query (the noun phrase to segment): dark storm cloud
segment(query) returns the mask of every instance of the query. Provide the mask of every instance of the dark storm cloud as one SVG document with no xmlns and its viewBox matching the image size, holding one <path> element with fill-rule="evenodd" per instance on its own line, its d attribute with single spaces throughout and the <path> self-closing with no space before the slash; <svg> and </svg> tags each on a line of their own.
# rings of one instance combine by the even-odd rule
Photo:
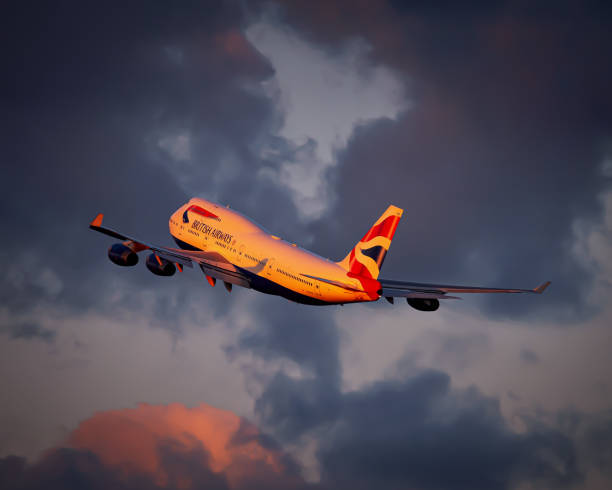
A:
<svg viewBox="0 0 612 490">
<path fill-rule="evenodd" d="M 372 46 L 370 63 L 390 65 L 405 82 L 415 105 L 395 120 L 382 119 L 358 125 L 328 177 L 335 194 L 335 203 L 324 218 L 312 225 L 317 252 L 340 259 L 338 246 L 351 247 L 391 202 L 406 209 L 384 269 L 396 277 L 426 281 L 469 281 L 512 286 L 534 286 L 543 279 L 553 280 L 554 286 L 542 298 L 514 297 L 489 302 L 490 312 L 518 314 L 540 308 L 569 306 L 560 316 L 582 312 L 588 277 L 571 255 L 572 225 L 576 218 L 599 219 L 601 211 L 596 195 L 610 186 L 600 172 L 611 127 L 611 101 L 609 92 L 611 45 L 607 20 L 581 11 L 556 15 L 526 9 L 517 11 L 505 6 L 449 12 L 423 7 L 397 9 L 382 2 L 329 2 L 313 7 L 310 2 L 282 2 L 277 14 L 301 35 L 336 54 L 351 37 L 364 37 Z M 533 423 L 524 433 L 516 434 L 503 419 L 497 399 L 486 397 L 474 389 L 452 390 L 449 375 L 441 371 L 406 372 L 396 380 L 382 380 L 356 392 L 343 393 L 331 370 L 331 381 L 319 368 L 312 377 L 295 378 L 280 370 L 268 381 L 255 406 L 264 426 L 284 442 L 295 442 L 312 435 L 321 442 L 318 457 L 323 484 L 339 488 L 512 488 L 528 481 L 549 489 L 578 483 L 592 460 L 587 453 L 581 467 L 578 462 L 579 440 L 554 425 Z M 283 357 L 310 366 L 330 363 L 315 346 L 304 343 L 292 322 L 278 320 L 271 314 L 257 318 L 261 328 L 245 337 L 239 346 L 266 359 Z"/>
<path fill-rule="evenodd" d="M 275 168 L 297 150 L 283 140 L 265 137 L 281 124 L 272 102 L 252 87 L 273 74 L 271 66 L 239 34 L 246 21 L 233 2 L 175 5 L 165 3 L 108 7 L 65 3 L 15 12 L 14 29 L 3 30 L 13 47 L 5 58 L 5 72 L 17 74 L 18 86 L 3 78 L 2 101 L 7 110 L 1 126 L 8 172 L 1 185 L 0 217 L 5 231 L 4 262 L 21 264 L 23 254 L 31 254 L 58 274 L 63 290 L 46 290 L 30 280 L 17 292 L 7 279 L 0 286 L 0 300 L 14 311 L 28 311 L 35 302 L 52 300 L 75 307 L 108 307 L 110 276 L 138 291 L 111 304 L 145 308 L 142 291 L 155 291 L 153 315 L 169 329 L 192 304 L 189 288 L 202 280 L 197 271 L 165 281 L 154 278 L 141 266 L 123 271 L 107 261 L 105 239 L 86 229 L 87 222 L 102 210 L 110 226 L 167 244 L 166 215 L 187 199 L 185 184 L 245 212 L 272 229 L 297 234 L 301 226 L 287 190 L 256 176 L 260 169 Z M 580 306 L 577 284 L 585 277 L 569 255 L 571 223 L 576 216 L 597 217 L 596 195 L 606 184 L 596 171 L 603 154 L 600 143 L 609 132 L 609 34 L 602 27 L 573 32 L 565 17 L 550 25 L 537 14 L 498 23 L 497 8 L 463 22 L 429 9 L 405 12 L 365 1 L 358 10 L 339 2 L 304 11 L 297 2 L 287 7 L 294 27 L 331 50 L 352 36 L 363 36 L 372 44 L 371 63 L 385 63 L 399 72 L 415 95 L 415 107 L 395 121 L 381 120 L 359 126 L 329 177 L 336 194 L 335 207 L 312 229 L 321 237 L 314 247 L 332 258 L 351 247 L 391 201 L 407 210 L 384 269 L 401 279 L 489 281 L 512 286 L 552 278 L 557 292 L 537 299 L 512 297 L 496 310 L 546 304 Z M 378 382 L 357 392 L 342 393 L 338 333 L 329 311 L 291 305 L 276 298 L 257 298 L 251 327 L 230 354 L 248 351 L 265 360 L 289 359 L 305 369 L 305 377 L 297 380 L 280 370 L 268 380 L 255 408 L 268 429 L 284 443 L 323 433 L 319 457 L 324 484 L 333 487 L 507 488 L 525 480 L 538 480 L 552 488 L 579 479 L 574 442 L 551 427 L 530 428 L 524 435 L 514 435 L 504 423 L 497 402 L 473 390 L 452 390 L 447 373 L 429 371 Z M 1 478 L 18 488 L 62 487 L 150 488 L 157 483 L 144 475 L 126 483 L 87 452 L 59 451 L 30 468 L 17 458 L 0 459 Z M 193 474 L 198 483 L 224 489 L 227 482 L 172 446 L 163 446 L 163 463 L 176 478 Z M 188 131 L 192 163 L 175 159 L 167 149 L 157 147 L 157 138 Z M 235 305 L 230 302 L 207 300 L 196 287 L 202 305 L 221 310 Z M 258 156 L 262 147 L 274 147 L 277 157 L 265 159 Z M 253 480 L 253 486 L 269 488 L 273 483 Z M 249 434 L 240 434 L 234 442 L 249 441 Z"/>
<path fill-rule="evenodd" d="M 579 480 L 575 452 L 572 442 L 560 432 L 546 429 L 522 435 L 514 434 L 507 428 L 500 412 L 497 400 L 484 397 L 475 390 L 456 392 L 450 391 L 448 375 L 435 371 L 427 371 L 400 382 L 378 382 L 366 390 L 346 396 L 343 415 L 321 448 L 324 480 L 343 481 L 357 488 L 367 488 L 383 480 L 388 488 L 507 488 L 521 481 L 539 482 L 556 488 Z"/>
<path fill-rule="evenodd" d="M 195 423 L 193 435 L 172 429 L 147 418 L 121 417 L 122 411 L 108 412 L 107 421 L 115 421 L 115 430 L 91 431 L 82 426 L 77 431 L 83 432 L 80 449 L 55 449 L 48 451 L 36 462 L 27 464 L 23 458 L 11 456 L 0 459 L 0 484 L 7 489 L 70 488 L 223 488 L 246 489 L 269 488 L 409 488 L 432 489 L 452 488 L 495 489 L 516 488 L 527 482 L 536 488 L 563 488 L 583 482 L 584 470 L 596 467 L 605 473 L 609 456 L 609 415 L 594 421 L 592 416 L 573 414 L 566 428 L 585 425 L 587 429 L 580 437 L 569 438 L 566 431 L 533 420 L 527 423 L 527 430 L 517 434 L 508 428 L 500 412 L 498 400 L 484 396 L 475 389 L 453 390 L 448 375 L 437 370 L 426 370 L 402 380 L 376 382 L 362 390 L 341 395 L 341 406 L 336 417 L 319 420 L 323 427 L 318 457 L 322 472 L 320 483 L 307 484 L 297 475 L 298 467 L 286 456 L 280 460 L 281 467 L 252 448 L 245 452 L 241 448 L 255 444 L 271 454 L 282 454 L 279 445 L 270 438 L 258 435 L 249 424 L 240 425 L 225 447 L 215 443 L 215 430 L 200 444 Z M 212 457 L 204 446 L 210 443 L 218 451 L 231 451 L 233 461 L 222 470 L 212 470 Z M 103 414 L 98 414 L 88 422 L 104 429 Z M 590 459 L 580 461 L 579 445 L 585 447 Z M 135 454 L 130 448 L 136 440 L 141 450 Z M 168 437 L 148 431 L 159 427 Z M 226 430 L 233 425 L 220 423 L 218 430 Z M 151 448 L 156 456 L 150 460 Z M 130 429 L 125 434 L 117 429 Z M 133 440 L 134 429 L 139 437 Z"/>
<path fill-rule="evenodd" d="M 243 462 L 243 471 L 252 473 L 252 478 L 231 484 L 224 472 L 214 472 L 206 463 L 206 451 L 202 448 L 187 451 L 182 447 L 170 442 L 161 442 L 158 449 L 160 460 L 165 476 L 162 480 L 144 472 L 140 473 L 129 466 L 122 469 L 103 464 L 97 456 L 91 452 L 71 449 L 60 449 L 49 452 L 43 459 L 33 464 L 28 464 L 25 459 L 15 456 L 0 458 L 0 485 L 7 490 L 19 490 L 60 489 L 66 490 L 89 489 L 126 489 L 143 490 L 166 489 L 203 488 L 214 490 L 232 489 L 236 490 L 316 488 L 316 485 L 309 485 L 292 473 L 278 474 L 264 468 L 250 467 L 248 462 Z"/>
<path fill-rule="evenodd" d="M 456 23 L 451 16 L 419 5 L 394 11 L 395 5 L 364 3 L 348 18 L 342 1 L 311 9 L 298 1 L 284 6 L 289 21 L 303 34 L 334 50 L 350 36 L 363 36 L 372 44 L 371 63 L 386 63 L 404 77 L 415 98 L 415 108 L 396 121 L 379 121 L 360 126 L 340 156 L 340 165 L 329 176 L 337 192 L 336 206 L 314 228 L 320 238 L 315 247 L 328 256 L 338 256 L 338 243 L 348 249 L 391 200 L 407 210 L 385 269 L 397 276 L 426 280 L 474 280 L 523 285 L 551 278 L 556 284 L 543 298 L 508 298 L 503 303 L 517 309 L 562 302 L 577 306 L 582 293 L 576 285 L 586 277 L 570 256 L 571 222 L 577 216 L 594 216 L 598 210 L 594 196 L 607 184 L 596 172 L 603 150 L 596 144 L 609 126 L 609 30 L 587 13 L 552 16 L 503 8 L 472 9 Z M 281 138 L 269 138 L 282 121 L 270 99 L 252 88 L 273 74 L 271 66 L 240 34 L 248 21 L 236 2 L 187 4 L 173 9 L 162 3 L 96 7 L 68 3 L 34 8 L 12 6 L 6 17 L 12 21 L 4 31 L 5 69 L 16 76 L 3 78 L 1 95 L 5 112 L 2 129 L 8 174 L 2 183 L 0 214 L 4 228 L 12 230 L 2 249 L 9 263 L 31 253 L 57 273 L 65 286 L 56 299 L 82 305 L 98 304 L 104 292 L 103 270 L 139 288 L 163 288 L 143 268 L 120 275 L 103 257 L 107 242 L 84 227 L 97 211 L 105 211 L 108 224 L 165 244 L 167 237 L 165 216 L 188 197 L 182 184 L 216 196 L 271 227 L 298 238 L 303 230 L 287 190 L 256 175 L 260 169 L 276 168 L 298 150 Z M 3 303 L 24 312 L 35 298 L 46 298 L 30 283 L 17 293 L 5 282 L 0 293 Z M 156 140 L 185 131 L 189 134 L 192 162 L 176 161 Z M 170 318 L 181 308 L 159 303 L 161 317 Z M 277 157 L 260 158 L 261 148 L 275 148 Z"/>
<path fill-rule="evenodd" d="M 228 353 L 234 357 L 245 351 L 267 360 L 287 359 L 294 362 L 303 370 L 304 378 L 299 380 L 292 379 L 280 370 L 266 380 L 264 391 L 256 402 L 256 410 L 261 416 L 264 423 L 274 428 L 274 432 L 285 440 L 297 438 L 306 431 L 320 425 L 322 419 L 334 418 L 338 407 L 341 372 L 339 356 L 339 332 L 329 313 L 323 310 L 292 304 L 274 297 L 262 298 L 251 313 L 253 328 L 244 331 L 237 345 L 228 348 Z"/>
<path fill-rule="evenodd" d="M 165 470 L 169 473 L 166 485 L 155 481 L 154 477 L 145 473 L 139 474 L 133 471 L 124 471 L 104 465 L 96 455 L 90 452 L 70 449 L 60 449 L 52 452 L 39 462 L 33 465 L 27 465 L 25 459 L 12 456 L 0 460 L 0 481 L 5 489 L 10 490 L 63 489 L 67 490 L 87 488 L 94 489 L 107 489 L 111 488 L 140 490 L 166 488 L 184 488 L 181 484 L 187 478 L 203 488 L 221 490 L 230 488 L 224 476 L 212 472 L 208 466 L 202 464 L 203 453 L 196 450 L 185 453 L 181 448 L 173 448 L 170 444 L 160 445 L 160 454 Z"/>
<path fill-rule="evenodd" d="M 336 243 L 354 243 L 390 202 L 406 209 L 382 275 L 428 282 L 461 281 L 529 288 L 548 278 L 554 285 L 541 298 L 487 297 L 490 312 L 515 315 L 523 311 L 557 308 L 559 317 L 576 317 L 583 313 L 589 278 L 572 254 L 573 223 L 576 218 L 599 220 L 602 211 L 596 196 L 611 186 L 600 170 L 612 132 L 612 95 L 608 87 L 612 76 L 612 33 L 610 12 L 578 3 L 556 4 L 537 9 L 508 3 L 482 9 L 479 4 L 435 9 L 420 3 L 363 2 L 356 8 L 352 2 L 329 2 L 314 8 L 306 2 L 281 2 L 280 17 L 321 47 L 337 52 L 350 38 L 364 38 L 372 47 L 369 62 L 392 67 L 405 83 L 414 106 L 395 120 L 378 120 L 358 126 L 328 177 L 336 191 L 336 203 L 325 220 L 315 224 L 316 247 L 324 253 L 337 255 Z"/>
<path fill-rule="evenodd" d="M 528 481 L 549 488 L 558 488 L 582 481 L 582 469 L 579 465 L 577 441 L 558 428 L 546 424 L 532 422 L 528 430 L 519 435 L 508 427 L 501 413 L 498 400 L 484 396 L 475 389 L 459 390 L 451 388 L 449 374 L 435 370 L 425 370 L 394 380 L 378 381 L 359 391 L 341 393 L 338 386 L 332 387 L 322 378 L 295 379 L 280 372 L 267 386 L 256 406 L 264 423 L 282 441 L 295 442 L 304 437 L 315 436 L 321 443 L 317 454 L 322 473 L 321 485 L 336 488 L 471 488 L 496 489 L 511 488 Z"/>
<path fill-rule="evenodd" d="M 585 431 L 585 445 L 589 453 L 589 457 L 593 464 L 609 477 L 612 477 L 612 411 L 593 420 L 589 420 L 587 429 Z"/>
<path fill-rule="evenodd" d="M 111 241 L 88 230 L 87 225 L 97 212 L 104 212 L 106 225 L 157 243 L 168 244 L 167 216 L 190 197 L 185 192 L 185 183 L 205 197 L 217 196 L 226 202 L 237 203 L 244 212 L 284 202 L 284 222 L 292 223 L 296 214 L 284 190 L 258 184 L 256 176 L 259 167 L 279 165 L 278 161 L 260 161 L 257 154 L 267 135 L 279 122 L 272 100 L 253 88 L 274 73 L 268 61 L 251 46 L 241 33 L 247 22 L 238 3 L 221 1 L 171 6 L 162 2 L 94 5 L 71 2 L 35 6 L 13 5 L 4 13 L 10 24 L 3 29 L 3 70 L 10 74 L 0 82 L 4 116 L 1 124 L 5 173 L 0 186 L 0 218 L 5 232 L 2 253 L 4 262 L 21 271 L 28 260 L 36 265 L 17 289 L 12 276 L 3 278 L 0 289 L 1 302 L 13 312 L 30 312 L 34 305 L 51 301 L 73 307 L 108 308 L 110 277 L 117 279 L 125 291 L 139 291 L 111 301 L 117 306 L 141 307 L 142 290 L 151 290 L 159 297 L 154 314 L 164 323 L 174 323 L 189 303 L 189 290 L 203 281 L 198 272 L 164 282 L 151 277 L 142 264 L 132 270 L 120 270 L 108 262 L 105 252 Z M 191 136 L 187 143 L 192 155 L 191 163 L 175 159 L 159 141 L 185 133 Z M 60 292 L 41 290 L 36 270 L 50 268 L 61 283 Z M 214 302 L 211 307 L 221 311 L 225 302 Z M 279 148 L 287 147 L 282 140 L 277 141 Z"/>
<path fill-rule="evenodd" d="M 582 482 L 584 472 L 593 469 L 590 453 L 582 453 L 582 439 L 559 426 L 536 419 L 530 419 L 524 432 L 518 433 L 510 428 L 502 415 L 498 399 L 483 395 L 476 388 L 456 389 L 451 386 L 449 374 L 439 370 L 420 370 L 408 358 L 399 361 L 395 378 L 381 380 L 356 391 L 343 392 L 341 386 L 338 330 L 327 316 L 316 313 L 324 310 L 306 309 L 290 317 L 281 304 L 273 309 L 264 303 L 253 313 L 253 327 L 246 330 L 237 346 L 230 350 L 231 356 L 246 351 L 266 360 L 287 359 L 306 369 L 298 378 L 281 369 L 265 380 L 263 391 L 256 401 L 255 409 L 263 426 L 282 443 L 293 444 L 312 439 L 319 441 L 317 458 L 322 477 L 320 485 L 325 488 L 407 488 L 440 489 L 449 487 L 495 489 L 514 488 L 527 481 L 545 488 L 558 488 Z M 482 339 L 476 338 L 469 345 L 459 346 L 459 350 L 482 345 Z M 442 349 L 454 350 L 452 338 Z"/>
<path fill-rule="evenodd" d="M 295 304 L 273 297 L 262 299 L 251 313 L 258 330 L 245 330 L 239 340 L 239 347 L 250 351 L 264 358 L 274 358 L 283 357 L 292 360 L 314 375 L 323 376 L 331 382 L 336 383 L 341 375 L 338 356 L 339 342 L 339 333 L 330 315 L 322 309 L 317 309 Z"/>
</svg>

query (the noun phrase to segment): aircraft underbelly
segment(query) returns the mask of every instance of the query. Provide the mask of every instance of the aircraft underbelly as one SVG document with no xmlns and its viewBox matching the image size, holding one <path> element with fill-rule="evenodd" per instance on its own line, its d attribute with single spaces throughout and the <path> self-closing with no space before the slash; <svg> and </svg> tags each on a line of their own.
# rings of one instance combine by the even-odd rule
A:
<svg viewBox="0 0 612 490">
<path fill-rule="evenodd" d="M 249 276 L 250 287 L 255 290 L 267 294 L 280 296 L 292 301 L 303 304 L 316 305 L 324 305 L 329 303 L 320 299 L 311 297 L 307 295 L 294 291 L 273 281 L 273 280 L 243 270 L 244 273 Z"/>
</svg>

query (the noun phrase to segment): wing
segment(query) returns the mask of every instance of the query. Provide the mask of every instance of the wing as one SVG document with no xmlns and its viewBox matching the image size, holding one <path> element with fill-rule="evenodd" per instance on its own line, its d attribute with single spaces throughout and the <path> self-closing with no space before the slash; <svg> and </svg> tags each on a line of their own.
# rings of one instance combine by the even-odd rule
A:
<svg viewBox="0 0 612 490">
<path fill-rule="evenodd" d="M 208 275 L 227 282 L 245 287 L 250 287 L 250 281 L 239 269 L 221 255 L 215 252 L 197 251 L 192 251 L 168 247 L 157 246 L 141 240 L 133 238 L 118 232 L 102 226 L 103 214 L 98 214 L 94 220 L 90 223 L 89 228 L 117 239 L 123 240 L 125 245 L 131 248 L 133 251 L 138 252 L 145 250 L 150 250 L 160 257 L 179 265 L 180 270 L 182 265 L 192 268 L 194 263 L 200 266 L 203 272 Z"/>
<path fill-rule="evenodd" d="M 432 299 L 457 299 L 457 297 L 446 295 L 449 293 L 531 293 L 540 294 L 549 286 L 550 280 L 533 289 L 518 289 L 496 288 L 467 286 L 432 284 L 397 281 L 393 280 L 379 279 L 382 289 L 382 296 Z"/>
</svg>

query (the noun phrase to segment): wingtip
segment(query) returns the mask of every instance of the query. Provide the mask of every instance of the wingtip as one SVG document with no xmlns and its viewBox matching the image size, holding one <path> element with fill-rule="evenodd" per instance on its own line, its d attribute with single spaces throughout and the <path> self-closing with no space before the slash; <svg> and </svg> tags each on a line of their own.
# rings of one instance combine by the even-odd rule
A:
<svg viewBox="0 0 612 490">
<path fill-rule="evenodd" d="M 544 290 L 552 283 L 549 281 L 547 281 L 534 289 L 533 291 L 536 293 L 540 294 L 544 292 Z"/>
<path fill-rule="evenodd" d="M 103 219 L 104 215 L 101 213 L 100 213 L 91 221 L 90 226 L 91 227 L 100 227 L 102 224 Z"/>
</svg>

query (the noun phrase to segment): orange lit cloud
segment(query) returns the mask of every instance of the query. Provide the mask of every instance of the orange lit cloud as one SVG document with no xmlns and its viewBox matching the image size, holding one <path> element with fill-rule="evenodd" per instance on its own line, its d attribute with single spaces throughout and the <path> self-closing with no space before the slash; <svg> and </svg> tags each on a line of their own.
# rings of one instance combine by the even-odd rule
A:
<svg viewBox="0 0 612 490">
<path fill-rule="evenodd" d="M 301 479 L 288 476 L 279 451 L 262 445 L 261 435 L 256 427 L 233 413 L 203 404 L 193 408 L 176 403 L 165 406 L 141 404 L 137 408 L 100 412 L 81 423 L 68 439 L 65 446 L 73 449 L 95 453 L 103 465 L 128 476 L 141 473 L 152 479 L 157 486 L 177 485 L 176 477 L 172 483 L 169 478 L 168 464 L 164 457 L 163 447 L 171 447 L 174 459 L 189 459 L 191 464 L 208 470 L 224 478 L 230 488 L 239 488 L 253 480 L 263 482 L 271 480 L 278 485 L 282 481 L 291 488 Z M 178 487 L 191 488 L 195 484 L 188 471 L 181 475 Z"/>
</svg>

